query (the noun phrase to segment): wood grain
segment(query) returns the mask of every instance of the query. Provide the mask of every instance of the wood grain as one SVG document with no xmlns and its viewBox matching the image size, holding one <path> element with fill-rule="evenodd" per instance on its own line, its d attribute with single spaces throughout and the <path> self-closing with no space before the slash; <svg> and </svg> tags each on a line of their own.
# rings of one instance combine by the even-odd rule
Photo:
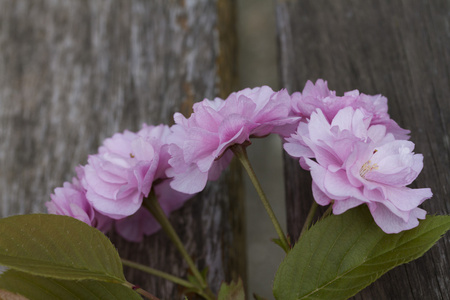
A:
<svg viewBox="0 0 450 300">
<path fill-rule="evenodd" d="M 0 5 L 0 162 L 0 217 L 45 211 L 44 205 L 53 189 L 75 176 L 74 167 L 79 164 L 86 164 L 88 153 L 95 153 L 103 139 L 125 129 L 138 130 L 143 122 L 150 124 L 171 123 L 174 111 L 181 111 L 188 115 L 194 101 L 228 94 L 235 86 L 235 62 L 234 1 L 163 1 L 117 1 L 1 0 Z M 240 275 L 245 277 L 245 250 L 242 196 L 239 168 L 233 167 L 216 183 L 210 184 L 205 191 L 172 215 L 171 219 L 200 268 L 209 266 L 209 278 L 214 291 L 222 281 Z M 187 267 L 162 233 L 157 233 L 140 244 L 128 243 L 113 234 L 111 238 L 123 256 L 181 276 L 185 276 Z M 146 288 L 163 299 L 176 299 L 181 297 L 173 284 L 126 269 L 127 280 Z"/>
<path fill-rule="evenodd" d="M 302 90 L 306 80 L 327 79 L 330 87 L 341 95 L 344 91 L 357 89 L 367 94 L 384 94 L 389 100 L 389 113 L 401 126 L 412 131 L 411 140 L 416 143 L 415 152 L 424 154 L 424 169 L 412 187 L 430 187 L 435 196 L 422 205 L 430 214 L 449 214 L 450 160 L 450 120 L 450 27 L 450 1 L 407 1 L 307 0 L 278 0 L 276 4 L 281 85 L 291 92 Z M 378 281 L 353 298 L 356 299 L 450 299 L 450 235 L 448 234 L 423 257 L 416 261 L 387 273 Z M 309 174 L 300 170 L 296 161 L 285 156 L 285 171 L 288 221 L 289 233 L 297 238 L 311 201 Z"/>
</svg>

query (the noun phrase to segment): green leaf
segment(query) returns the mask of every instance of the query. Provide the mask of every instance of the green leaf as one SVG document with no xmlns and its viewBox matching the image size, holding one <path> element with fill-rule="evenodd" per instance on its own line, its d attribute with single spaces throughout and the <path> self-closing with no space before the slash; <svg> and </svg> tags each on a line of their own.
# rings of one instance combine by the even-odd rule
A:
<svg viewBox="0 0 450 300">
<path fill-rule="evenodd" d="M 419 226 L 413 229 L 396 234 L 386 234 L 376 225 L 366 205 L 349 210 L 344 214 L 330 216 L 319 222 L 310 229 L 304 235 L 286 257 L 280 266 L 275 277 L 273 292 L 276 299 L 288 300 L 293 299 L 347 299 L 373 282 L 386 272 L 399 265 L 418 258 L 424 254 L 450 227 L 450 216 L 430 216 L 420 222 Z"/>
<path fill-rule="evenodd" d="M 82 222 L 70 217 L 64 216 L 40 214 L 7 217 L 9 218 L 0 219 L 0 264 L 24 272 L 36 275 L 64 279 L 90 279 L 121 283 L 125 281 L 121 261 L 115 248 L 104 234 Z"/>
<path fill-rule="evenodd" d="M 223 282 L 220 288 L 218 296 L 218 300 L 245 300 L 245 292 L 242 280 L 239 278 L 237 282 L 234 281 L 229 284 Z"/>
<path fill-rule="evenodd" d="M 14 270 L 9 270 L 0 276 L 0 289 L 4 289 L 24 296 L 31 300 L 56 300 L 62 299 L 66 300 L 77 299 L 112 299 L 110 300 L 118 299 L 143 300 L 138 294 L 131 289 L 120 284 L 100 281 L 88 280 L 76 281 L 66 280 L 37 276 Z"/>
</svg>

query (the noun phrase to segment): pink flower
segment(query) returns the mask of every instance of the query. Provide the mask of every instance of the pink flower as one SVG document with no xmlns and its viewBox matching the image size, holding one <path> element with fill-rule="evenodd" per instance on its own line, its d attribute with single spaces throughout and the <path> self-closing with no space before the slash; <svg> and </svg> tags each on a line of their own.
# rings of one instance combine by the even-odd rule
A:
<svg viewBox="0 0 450 300">
<path fill-rule="evenodd" d="M 72 183 L 65 182 L 62 187 L 56 188 L 54 192 L 51 196 L 51 201 L 47 202 L 46 205 L 48 213 L 52 214 L 69 216 L 77 219 L 87 224 L 87 225 L 95 227 L 101 231 L 106 232 L 111 228 L 112 220 L 107 217 L 102 215 L 94 210 L 86 198 L 86 192 L 80 183 L 78 178 L 73 178 Z M 77 171 L 82 174 L 82 170 L 80 167 Z"/>
<path fill-rule="evenodd" d="M 290 116 L 290 97 L 286 91 L 275 92 L 267 86 L 258 88 L 248 89 L 230 94 L 226 101 L 218 98 L 211 101 L 206 99 L 201 102 L 194 104 L 192 115 L 187 119 L 178 112 L 173 116 L 176 124 L 172 127 L 173 133 L 170 139 L 171 144 L 169 150 L 172 157 L 169 161 L 172 168 L 167 171 L 167 175 L 174 178 L 171 185 L 174 189 L 186 193 L 195 193 L 200 191 L 205 187 L 207 180 L 214 180 L 218 178 L 222 170 L 226 168 L 232 157 L 230 146 L 237 144 L 243 144 L 249 141 L 251 137 L 262 137 L 272 133 L 276 133 L 287 136 L 289 132 L 289 126 L 298 122 L 299 118 Z"/>
<path fill-rule="evenodd" d="M 142 205 L 143 198 L 148 196 L 156 179 L 158 183 L 169 179 L 165 173 L 169 166 L 168 162 L 170 158 L 167 141 L 171 133 L 170 129 L 167 125 L 149 126 L 144 124 L 142 129 L 137 133 L 126 131 L 122 134 L 118 133 L 111 138 L 105 140 L 103 146 L 99 148 L 99 154 L 89 156 L 88 164 L 85 168 L 85 175 L 83 183 L 87 191 L 87 199 L 96 210 L 114 219 L 121 219 L 135 214 Z M 182 194 L 181 198 L 186 200 L 187 196 Z M 174 210 L 170 207 L 169 211 Z"/>
<path fill-rule="evenodd" d="M 163 209 L 167 214 L 181 207 L 185 201 L 192 196 L 178 192 L 170 188 L 169 182 L 171 179 L 166 176 L 166 170 L 169 166 L 169 156 L 167 140 L 172 131 L 167 125 L 151 126 L 144 124 L 142 129 L 136 133 L 128 131 L 118 133 L 104 141 L 97 154 L 89 156 L 88 163 L 79 173 L 79 177 L 82 184 L 80 195 L 84 197 L 86 205 L 98 212 L 99 224 L 111 227 L 113 218 L 116 231 L 127 240 L 137 242 L 142 240 L 143 236 L 151 234 L 160 229 L 159 225 L 150 214 L 142 206 L 143 199 L 149 195 L 150 191 L 154 190 Z"/>
<path fill-rule="evenodd" d="M 409 139 L 409 131 L 401 128 L 395 121 L 390 118 L 388 113 L 387 98 L 381 95 L 372 96 L 363 94 L 356 90 L 351 91 L 344 93 L 344 96 L 336 96 L 336 91 L 330 91 L 327 86 L 327 82 L 319 78 L 314 85 L 311 81 L 307 82 L 302 93 L 296 92 L 292 94 L 292 112 L 302 117 L 306 120 L 316 109 L 320 109 L 329 122 L 332 120 L 338 111 L 346 107 L 352 107 L 355 109 L 363 109 L 365 113 L 372 116 L 371 125 L 379 124 L 385 126 L 388 132 L 392 133 L 397 139 Z"/>
<path fill-rule="evenodd" d="M 88 163 L 85 167 L 85 176 L 82 182 L 87 191 L 86 196 L 88 200 L 96 210 L 109 217 L 115 219 L 120 219 L 134 214 L 141 206 L 143 198 L 149 194 L 159 162 L 159 157 L 152 144 L 144 138 L 132 132 L 126 131 L 123 134 L 117 133 L 111 138 L 105 140 L 103 146 L 99 148 L 99 154 L 89 156 Z"/>
<path fill-rule="evenodd" d="M 351 208 L 363 204 L 367 204 L 375 221 L 385 233 L 396 233 L 418 226 L 418 219 L 424 219 L 427 212 L 417 207 L 425 200 L 432 197 L 431 190 L 427 188 L 417 189 L 406 188 L 418 175 L 423 167 L 423 155 L 413 153 L 414 146 L 412 142 L 404 140 L 395 140 L 393 133 L 386 133 L 385 125 L 371 125 L 373 116 L 363 109 L 355 109 L 348 107 L 338 111 L 330 123 L 320 109 L 311 114 L 309 123 L 300 124 L 297 134 L 291 137 L 285 147 L 286 151 L 290 154 L 303 159 L 303 164 L 310 169 L 313 180 L 313 194 L 317 203 L 321 205 L 328 205 L 333 201 L 333 213 L 340 214 Z"/>
<path fill-rule="evenodd" d="M 91 226 L 92 226 L 94 218 L 94 211 L 92 207 L 87 200 L 85 196 L 85 192 L 79 184 L 75 178 L 74 183 L 64 182 L 63 187 L 59 187 L 54 190 L 54 194 L 51 194 L 51 201 L 46 203 L 47 208 L 49 213 L 52 214 L 70 216 L 79 220 Z"/>
</svg>

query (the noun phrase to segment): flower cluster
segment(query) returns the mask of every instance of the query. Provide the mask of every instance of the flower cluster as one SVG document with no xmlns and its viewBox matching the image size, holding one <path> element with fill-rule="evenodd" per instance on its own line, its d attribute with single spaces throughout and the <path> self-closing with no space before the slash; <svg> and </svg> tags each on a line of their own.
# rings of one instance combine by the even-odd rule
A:
<svg viewBox="0 0 450 300">
<path fill-rule="evenodd" d="M 308 81 L 302 93 L 297 92 L 291 95 L 285 90 L 275 92 L 267 86 L 232 93 L 227 99 L 204 100 L 195 104 L 191 115 L 188 119 L 178 112 L 174 114 L 175 125 L 144 126 L 138 133 L 128 131 L 116 134 L 104 141 L 97 154 L 89 156 L 87 165 L 78 168 L 76 178 L 55 191 L 47 205 L 49 213 L 72 216 L 103 231 L 114 227 L 119 234 L 132 241 L 137 241 L 159 229 L 159 225 L 142 205 L 143 199 L 154 193 L 166 215 L 180 207 L 191 195 L 203 190 L 208 180 L 216 180 L 233 158 L 232 145 L 249 145 L 251 137 L 263 137 L 272 133 L 279 134 L 285 141 L 284 148 L 292 156 L 298 158 L 303 168 L 310 170 L 313 180 L 313 191 L 316 202 L 321 205 L 333 204 L 333 213 L 339 214 L 353 207 L 364 204 L 368 206 L 377 224 L 387 233 L 397 232 L 415 227 L 426 213 L 417 206 L 432 195 L 430 189 L 411 189 L 406 187 L 417 177 L 423 167 L 421 155 L 413 153 L 414 144 L 408 140 L 409 131 L 401 128 L 387 113 L 387 99 L 381 95 L 371 96 L 352 91 L 338 97 L 335 92 L 329 90 L 325 81 L 319 80 L 314 84 Z"/>
<path fill-rule="evenodd" d="M 387 115 L 387 99 L 381 95 L 371 96 L 361 94 L 357 91 L 346 92 L 343 97 L 337 97 L 334 91 L 329 91 L 325 81 L 319 79 L 314 86 L 311 82 L 307 83 L 303 92 L 293 94 L 293 112 L 303 117 L 295 133 L 288 139 L 283 148 L 292 156 L 300 158 L 300 163 L 302 167 L 311 171 L 313 195 L 318 204 L 327 205 L 333 202 L 333 214 L 340 214 L 353 207 L 364 204 L 368 206 L 375 221 L 385 233 L 396 233 L 418 226 L 418 219 L 425 219 L 426 212 L 417 206 L 432 196 L 431 189 L 411 189 L 406 187 L 418 176 L 423 166 L 423 155 L 413 153 L 414 144 L 408 140 L 408 131 L 401 128 Z"/>
<path fill-rule="evenodd" d="M 128 131 L 117 133 L 104 141 L 97 154 L 89 155 L 87 166 L 77 167 L 77 177 L 70 183 L 65 183 L 62 188 L 56 188 L 54 193 L 51 197 L 52 201 L 47 203 L 49 213 L 72 216 L 105 232 L 114 227 L 119 234 L 130 241 L 141 241 L 144 235 L 148 235 L 157 231 L 160 227 L 149 212 L 142 206 L 143 199 L 148 196 L 153 189 L 164 211 L 168 214 L 182 206 L 185 201 L 192 196 L 172 190 L 169 184 L 170 179 L 164 174 L 169 166 L 168 162 L 169 158 L 167 139 L 171 132 L 167 125 L 149 126 L 144 124 L 142 129 L 136 133 Z"/>
<path fill-rule="evenodd" d="M 287 136 L 289 135 L 288 126 L 295 123 L 300 119 L 290 115 L 291 98 L 285 89 L 276 93 L 266 85 L 260 88 L 246 89 L 232 94 L 225 100 L 217 98 L 212 101 L 206 99 L 201 102 L 194 104 L 192 114 L 188 120 L 178 112 L 173 116 L 176 124 L 172 127 L 173 133 L 169 150 L 172 157 L 169 162 L 172 167 L 167 174 L 175 178 L 171 184 L 173 188 L 181 192 L 194 193 L 201 191 L 205 186 L 208 179 L 213 180 L 217 179 L 223 169 L 227 167 L 232 157 L 230 145 L 248 143 L 251 137 L 262 137 L 272 133 L 276 133 Z"/>
</svg>

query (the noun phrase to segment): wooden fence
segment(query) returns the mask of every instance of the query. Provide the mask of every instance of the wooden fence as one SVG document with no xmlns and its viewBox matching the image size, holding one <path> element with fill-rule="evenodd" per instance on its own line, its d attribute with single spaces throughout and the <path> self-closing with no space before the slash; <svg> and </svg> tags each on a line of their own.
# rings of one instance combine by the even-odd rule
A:
<svg viewBox="0 0 450 300">
<path fill-rule="evenodd" d="M 403 127 L 412 130 L 411 140 L 416 143 L 416 152 L 424 154 L 424 168 L 413 187 L 430 187 L 435 195 L 422 206 L 431 214 L 450 214 L 449 192 L 450 182 L 450 120 L 450 2 L 446 0 L 440 1 L 402 1 L 372 0 L 368 1 L 348 0 L 342 1 L 328 0 L 310 0 L 287 1 L 277 0 L 276 7 L 280 60 L 281 85 L 291 91 L 301 90 L 308 79 L 324 78 L 328 81 L 329 87 L 341 94 L 345 91 L 357 89 L 367 94 L 382 94 L 388 98 L 390 116 Z M 450 299 L 450 235 L 447 235 L 421 259 L 395 269 L 385 275 L 378 281 L 357 295 L 354 299 L 422 299 Z M 311 202 L 310 175 L 300 169 L 295 160 L 285 157 L 288 230 L 292 236 L 297 237 L 307 213 Z"/>
<path fill-rule="evenodd" d="M 143 121 L 149 124 L 169 123 L 175 110 L 188 114 L 193 103 L 205 97 L 225 96 L 236 88 L 236 56 L 235 1 L 222 0 L 200 1 L 154 0 L 111 1 L 0 0 L 0 217 L 44 211 L 44 205 L 53 189 L 74 176 L 74 166 L 86 163 L 88 153 L 94 153 L 103 139 L 125 129 L 138 130 Z M 390 115 L 402 126 L 412 131 L 411 140 L 416 143 L 416 151 L 425 155 L 425 168 L 414 186 L 432 188 L 435 196 L 423 205 L 430 213 L 449 214 L 450 154 L 450 81 L 450 4 L 448 0 L 427 1 L 275 0 L 279 46 L 280 86 L 292 91 L 301 90 L 307 79 L 325 78 L 338 93 L 356 88 L 367 94 L 381 93 L 389 98 Z M 210 266 L 209 280 L 216 291 L 220 282 L 246 274 L 244 220 L 240 169 L 234 165 L 220 180 L 172 215 L 171 220 L 200 267 Z M 450 299 L 450 236 L 448 235 L 421 259 L 391 271 L 354 298 L 362 299 Z M 123 256 L 181 276 L 186 274 L 186 266 L 161 232 L 138 244 L 129 243 L 112 234 L 112 239 Z M 286 157 L 285 161 L 288 226 L 291 237 L 297 237 L 311 200 L 309 175 L 299 169 L 298 163 Z M 163 299 L 181 298 L 171 283 L 127 270 L 128 280 L 145 287 Z"/>
<path fill-rule="evenodd" d="M 234 3 L 227 1 L 99 1 L 54 1 L 50 0 L 28 1 L 2 0 L 0 4 L 0 137 L 1 144 L 0 216 L 46 211 L 44 205 L 53 190 L 75 175 L 74 166 L 86 163 L 88 154 L 96 152 L 103 139 L 125 129 L 137 131 L 143 122 L 150 124 L 171 123 L 174 111 L 181 111 L 188 115 L 193 103 L 205 97 L 225 96 L 235 88 L 235 58 Z M 240 173 L 233 167 L 216 183 L 212 184 L 200 195 L 172 215 L 171 219 L 200 268 L 209 266 L 209 279 L 215 291 L 221 282 L 245 273 L 245 247 Z M 164 235 L 160 233 L 146 239 L 142 244 L 128 243 L 113 234 L 112 239 L 122 256 L 180 276 L 185 276 L 187 266 Z M 175 299 L 180 297 L 175 286 L 164 280 L 148 277 L 137 271 L 127 270 L 127 280 L 146 288 L 163 299 Z"/>
</svg>

